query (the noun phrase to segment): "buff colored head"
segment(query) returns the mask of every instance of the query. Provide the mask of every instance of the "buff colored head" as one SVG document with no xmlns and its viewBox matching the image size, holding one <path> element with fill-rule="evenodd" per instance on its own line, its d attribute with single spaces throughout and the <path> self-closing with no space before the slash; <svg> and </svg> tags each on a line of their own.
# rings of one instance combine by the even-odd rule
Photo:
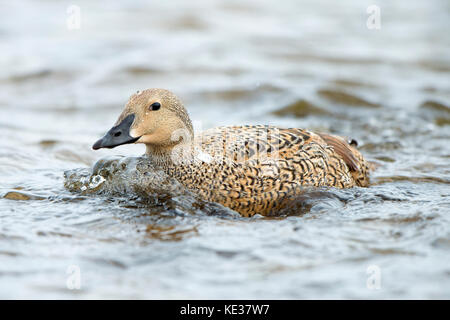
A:
<svg viewBox="0 0 450 320">
<path fill-rule="evenodd" d="M 182 103 L 174 94 L 167 90 L 163 89 L 148 89 L 143 91 L 139 91 L 132 95 L 126 105 L 124 110 L 113 127 L 99 140 L 93 146 L 94 151 L 101 148 L 113 148 L 122 144 L 137 143 L 142 143 L 147 145 L 147 150 L 154 148 L 169 148 L 174 146 L 181 142 L 192 138 L 193 133 L 192 124 L 187 112 Z"/>
</svg>

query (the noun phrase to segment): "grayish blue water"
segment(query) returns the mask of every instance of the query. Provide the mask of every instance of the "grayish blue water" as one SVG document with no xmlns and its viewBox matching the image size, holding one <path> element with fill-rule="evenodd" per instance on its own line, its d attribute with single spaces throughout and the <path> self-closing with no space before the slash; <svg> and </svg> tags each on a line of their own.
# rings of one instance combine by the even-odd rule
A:
<svg viewBox="0 0 450 320">
<path fill-rule="evenodd" d="M 74 1 L 81 11 L 80 29 L 67 29 L 68 2 L 50 1 L 0 1 L 0 298 L 289 298 L 450 298 L 450 74 L 449 1 L 376 1 L 381 10 L 381 30 L 369 30 L 366 25 L 368 1 L 195 1 L 117 1 Z M 129 96 L 138 89 L 160 87 L 172 90 L 184 101 L 198 130 L 228 124 L 269 124 L 325 131 L 356 138 L 365 156 L 379 165 L 370 188 L 311 192 L 299 199 L 285 217 L 244 219 L 217 204 L 206 203 L 187 194 L 170 194 L 171 182 L 160 182 L 170 190 L 152 190 L 145 198 L 133 187 L 136 158 L 122 159 L 129 167 L 113 181 L 91 181 L 93 188 L 82 191 L 83 180 L 98 159 L 115 155 L 135 157 L 144 153 L 144 146 L 126 146 L 111 150 L 91 151 L 91 144 L 113 125 Z M 322 110 L 296 116 L 272 114 L 298 100 L 305 100 Z M 73 174 L 64 187 L 66 169 Z"/>
</svg>

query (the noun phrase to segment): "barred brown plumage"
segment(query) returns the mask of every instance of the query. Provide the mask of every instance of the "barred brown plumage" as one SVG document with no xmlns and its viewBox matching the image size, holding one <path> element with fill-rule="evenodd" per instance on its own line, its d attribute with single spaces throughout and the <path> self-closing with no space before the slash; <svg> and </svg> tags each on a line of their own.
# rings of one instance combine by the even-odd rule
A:
<svg viewBox="0 0 450 320">
<path fill-rule="evenodd" d="M 279 128 L 274 126 L 260 125 L 231 126 L 214 128 L 195 135 L 188 113 L 179 99 L 170 91 L 162 89 L 148 89 L 132 95 L 116 124 L 105 136 L 94 145 L 95 148 L 111 148 L 124 143 L 146 143 L 146 153 L 154 163 L 189 189 L 209 201 L 217 202 L 238 212 L 244 216 L 251 216 L 255 214 L 270 215 L 282 208 L 286 202 L 307 187 L 326 187 L 349 188 L 356 186 L 365 187 L 369 185 L 369 164 L 357 149 L 340 137 L 323 133 L 318 133 L 296 128 Z M 157 110 L 148 107 L 157 102 L 161 105 Z M 130 114 L 134 117 L 132 124 Z"/>
</svg>

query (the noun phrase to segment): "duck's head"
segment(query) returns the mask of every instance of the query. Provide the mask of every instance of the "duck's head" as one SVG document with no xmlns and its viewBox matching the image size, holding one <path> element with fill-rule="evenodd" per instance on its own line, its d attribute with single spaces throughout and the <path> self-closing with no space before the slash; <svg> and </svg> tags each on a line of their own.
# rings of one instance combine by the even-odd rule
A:
<svg viewBox="0 0 450 320">
<path fill-rule="evenodd" d="M 167 90 L 161 89 L 148 89 L 143 91 L 139 91 L 132 95 L 126 105 L 124 110 L 113 127 L 100 139 L 93 146 L 94 151 L 101 148 L 113 148 L 120 145 L 134 143 L 143 143 L 147 145 L 147 150 L 162 148 L 170 148 L 184 141 L 191 139 L 193 135 L 193 130 L 191 121 L 182 103 L 174 94 Z"/>
</svg>

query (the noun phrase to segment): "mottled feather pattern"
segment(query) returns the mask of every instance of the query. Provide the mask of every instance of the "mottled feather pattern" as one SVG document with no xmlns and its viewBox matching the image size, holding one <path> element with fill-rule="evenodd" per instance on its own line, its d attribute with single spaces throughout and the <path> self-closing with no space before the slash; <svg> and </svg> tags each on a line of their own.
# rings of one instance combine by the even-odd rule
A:
<svg viewBox="0 0 450 320">
<path fill-rule="evenodd" d="M 349 188 L 355 186 L 368 186 L 368 165 L 357 150 L 346 143 L 342 138 L 326 135 L 325 139 L 320 135 L 302 129 L 281 129 L 274 126 L 241 126 L 221 127 L 208 130 L 195 137 L 196 155 L 200 152 L 205 153 L 209 156 L 209 161 L 201 160 L 197 157 L 178 163 L 161 159 L 157 161 L 169 175 L 174 176 L 189 189 L 199 194 L 207 200 L 220 203 L 237 211 L 244 216 L 250 216 L 256 213 L 267 215 L 273 214 L 287 197 L 300 192 L 306 187 L 328 187 Z M 355 171 L 362 167 L 365 171 Z M 325 140 L 335 142 L 329 144 Z"/>
</svg>

